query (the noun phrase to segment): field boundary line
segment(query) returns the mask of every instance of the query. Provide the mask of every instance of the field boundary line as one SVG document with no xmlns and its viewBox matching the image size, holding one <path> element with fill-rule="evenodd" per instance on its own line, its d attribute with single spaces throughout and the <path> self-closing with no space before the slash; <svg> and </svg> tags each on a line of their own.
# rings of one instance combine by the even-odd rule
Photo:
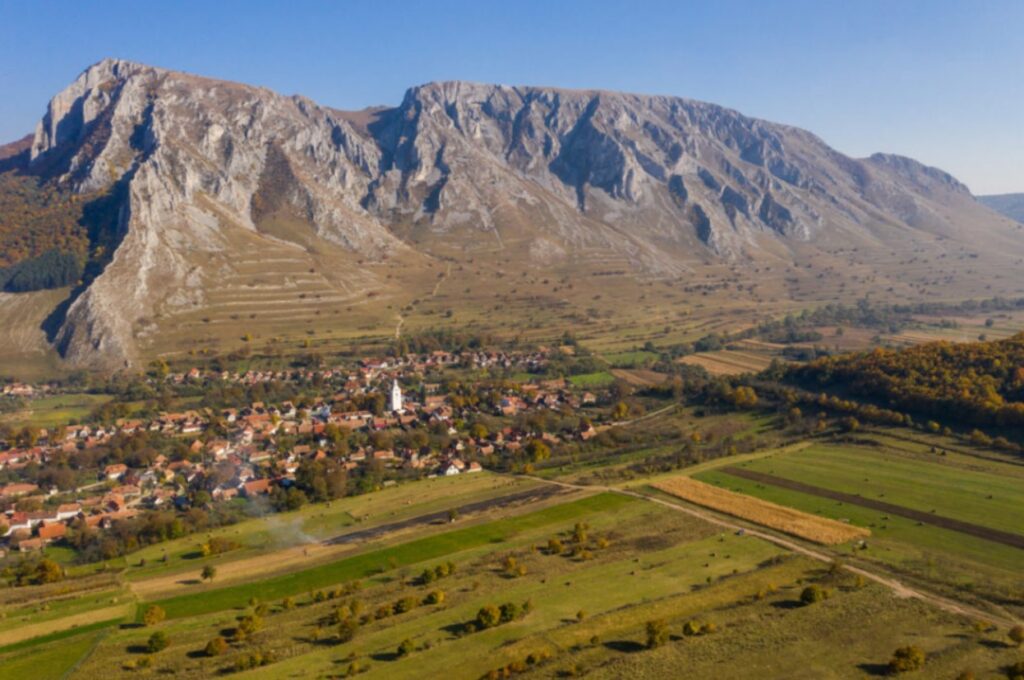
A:
<svg viewBox="0 0 1024 680">
<path fill-rule="evenodd" d="M 581 485 L 545 479 L 528 475 L 519 475 L 525 478 L 570 488 L 596 490 L 626 495 L 651 502 L 692 516 L 717 526 L 733 531 L 740 531 L 820 562 L 831 564 L 837 561 L 837 556 L 814 550 L 786 538 L 730 521 L 710 512 L 672 502 L 643 493 L 613 487 L 594 485 Z M 894 578 L 882 575 L 858 566 L 843 564 L 841 568 L 887 587 L 899 598 L 914 598 L 930 604 L 949 613 L 1010 626 L 1017 625 L 1021 622 L 1011 616 L 1000 616 L 919 588 L 913 588 Z"/>
<path fill-rule="evenodd" d="M 734 466 L 720 467 L 720 471 L 736 477 L 812 495 L 911 519 L 929 525 L 1024 550 L 1024 535 L 1016 534 L 952 518 L 865 497 L 807 484 L 797 481 Z"/>
</svg>

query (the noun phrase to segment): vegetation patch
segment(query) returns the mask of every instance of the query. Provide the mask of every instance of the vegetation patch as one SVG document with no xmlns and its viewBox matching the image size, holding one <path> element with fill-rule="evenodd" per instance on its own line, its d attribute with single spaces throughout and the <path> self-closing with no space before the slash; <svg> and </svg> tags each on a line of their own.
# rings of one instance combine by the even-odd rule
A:
<svg viewBox="0 0 1024 680">
<path fill-rule="evenodd" d="M 833 545 L 870 536 L 870 530 L 819 517 L 742 494 L 736 493 L 685 477 L 678 477 L 653 484 L 655 488 L 693 503 L 769 527 L 795 536 L 826 545 Z"/>
</svg>

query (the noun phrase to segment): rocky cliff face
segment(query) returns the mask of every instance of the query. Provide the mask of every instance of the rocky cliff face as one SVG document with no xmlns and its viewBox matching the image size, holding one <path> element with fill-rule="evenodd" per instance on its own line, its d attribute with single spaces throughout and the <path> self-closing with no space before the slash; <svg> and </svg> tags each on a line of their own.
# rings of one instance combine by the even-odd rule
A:
<svg viewBox="0 0 1024 680">
<path fill-rule="evenodd" d="M 399 107 L 357 113 L 336 111 L 300 97 L 285 97 L 264 89 L 212 80 L 122 61 L 107 60 L 90 68 L 51 102 L 32 139 L 29 168 L 82 194 L 106 193 L 118 197 L 114 212 L 119 243 L 102 270 L 59 317 L 54 339 L 61 352 L 75 364 L 115 368 L 138 363 L 137 340 L 152 331 L 154 315 L 173 315 L 176 308 L 201 307 L 230 265 L 232 245 L 240 232 L 260 233 L 269 222 L 305 225 L 311 236 L 368 262 L 457 242 L 468 252 L 479 242 L 522 251 L 545 262 L 571 262 L 579 253 L 608 252 L 627 260 L 638 276 L 678 275 L 687 271 L 686 258 L 738 261 L 794 251 L 796 245 L 851 241 L 883 248 L 894 227 L 963 238 L 970 223 L 991 217 L 953 177 L 905 158 L 878 155 L 862 161 L 843 156 L 806 131 L 753 119 L 719 106 L 679 98 L 449 82 L 410 88 Z"/>
</svg>

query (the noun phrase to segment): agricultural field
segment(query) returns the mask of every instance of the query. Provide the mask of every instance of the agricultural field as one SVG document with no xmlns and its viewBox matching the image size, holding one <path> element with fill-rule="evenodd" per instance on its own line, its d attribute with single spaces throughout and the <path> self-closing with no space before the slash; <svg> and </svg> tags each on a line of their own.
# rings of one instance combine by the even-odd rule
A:
<svg viewBox="0 0 1024 680">
<path fill-rule="evenodd" d="M 876 561 L 909 576 L 931 582 L 963 594 L 978 593 L 1024 611 L 1024 592 L 1020 578 L 1024 550 L 1013 545 L 1012 537 L 1021 537 L 1024 517 L 1024 468 L 1014 461 L 995 460 L 942 449 L 896 441 L 897 446 L 878 445 L 890 439 L 880 435 L 869 445 L 823 443 L 738 462 L 725 461 L 696 473 L 695 479 L 777 504 L 870 529 L 867 549 L 850 553 L 858 560 Z M 897 508 L 879 509 L 874 503 L 885 503 Z M 773 485 L 771 478 L 785 480 Z"/>
<path fill-rule="evenodd" d="M 685 364 L 702 367 L 712 375 L 734 375 L 759 372 L 768 367 L 773 359 L 778 357 L 769 352 L 757 350 L 738 350 L 726 349 L 709 352 L 702 352 L 682 357 L 679 361 Z"/>
<path fill-rule="evenodd" d="M 820 544 L 833 545 L 871 536 L 869 530 L 809 514 L 771 503 L 747 495 L 736 493 L 683 476 L 652 484 L 655 488 L 692 503 L 734 516 Z"/>
<path fill-rule="evenodd" d="M 25 426 L 47 428 L 79 422 L 91 414 L 93 410 L 112 399 L 109 395 L 103 395 L 79 393 L 67 393 L 29 400 L 24 409 L 0 416 L 0 422 Z"/>
<path fill-rule="evenodd" d="M 970 620 L 937 610 L 924 602 L 896 598 L 888 589 L 806 557 L 790 555 L 775 544 L 714 526 L 692 515 L 636 497 L 612 493 L 567 496 L 540 509 L 525 505 L 483 522 L 462 521 L 429 535 L 412 534 L 391 545 L 365 544 L 355 555 L 321 566 L 233 585 L 214 584 L 209 590 L 174 599 L 139 599 L 135 616 L 0 648 L 0 677 L 21 677 L 30 668 L 35 678 L 202 677 L 225 674 L 256 678 L 310 678 L 356 674 L 366 678 L 483 677 L 506 671 L 541 678 L 583 674 L 594 677 L 674 677 L 681 664 L 716 677 L 749 677 L 750 668 L 765 676 L 857 678 L 884 666 L 896 644 L 914 642 L 929 653 L 929 669 L 942 677 L 968 668 L 991 673 L 1013 660 L 1015 651 L 1001 643 L 999 631 L 976 631 Z M 468 628 L 489 605 L 510 605 L 508 618 L 473 630 Z M 168 614 L 164 621 L 143 626 L 141 613 L 154 601 Z M 830 597 L 805 605 L 800 596 L 810 584 Z M 224 636 L 226 649 L 213 655 L 204 651 L 209 640 Z M 146 650 L 155 632 L 168 641 L 160 651 Z M 733 676 L 713 671 L 728 660 Z M 248 634 L 237 634 L 243 620 Z"/>
</svg>

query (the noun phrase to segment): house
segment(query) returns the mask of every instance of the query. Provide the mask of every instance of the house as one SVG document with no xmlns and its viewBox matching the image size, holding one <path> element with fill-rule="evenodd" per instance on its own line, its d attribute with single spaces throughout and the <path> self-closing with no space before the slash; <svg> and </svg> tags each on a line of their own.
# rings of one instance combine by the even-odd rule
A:
<svg viewBox="0 0 1024 680">
<path fill-rule="evenodd" d="M 66 534 L 66 525 L 62 523 L 41 524 L 38 529 L 38 537 L 45 542 L 49 542 L 62 537 Z"/>
<path fill-rule="evenodd" d="M 5 497 L 17 497 L 33 493 L 38 490 L 39 486 L 29 483 L 13 483 L 2 487 L 0 487 L 0 496 Z"/>
<path fill-rule="evenodd" d="M 127 465 L 119 463 L 108 465 L 104 470 L 104 475 L 109 480 L 118 480 L 128 471 Z"/>
<path fill-rule="evenodd" d="M 246 498 L 251 498 L 260 495 L 264 495 L 269 493 L 271 484 L 271 480 L 266 478 L 245 482 L 242 486 L 242 492 Z"/>
<path fill-rule="evenodd" d="M 30 538 L 19 541 L 17 545 L 17 549 L 22 552 L 39 551 L 44 547 L 44 540 L 39 538 Z"/>
</svg>

